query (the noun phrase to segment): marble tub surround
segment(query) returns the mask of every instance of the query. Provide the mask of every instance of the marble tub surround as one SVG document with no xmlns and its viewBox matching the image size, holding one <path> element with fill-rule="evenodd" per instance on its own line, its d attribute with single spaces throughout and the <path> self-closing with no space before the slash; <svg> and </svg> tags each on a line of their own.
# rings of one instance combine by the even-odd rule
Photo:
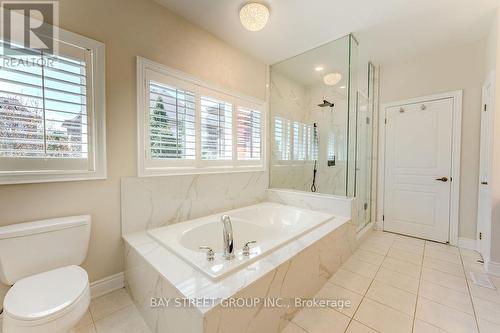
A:
<svg viewBox="0 0 500 333">
<path fill-rule="evenodd" d="M 127 287 L 138 309 L 153 332 L 232 332 L 236 331 L 259 332 L 277 332 L 285 327 L 296 311 L 293 307 L 286 309 L 282 308 L 254 307 L 233 309 L 221 306 L 219 299 L 243 297 L 281 297 L 288 298 L 301 297 L 305 298 L 312 297 L 350 256 L 357 246 L 355 226 L 348 217 L 336 217 L 312 231 L 281 247 L 264 257 L 218 281 L 214 281 L 198 270 L 194 268 L 149 237 L 145 231 L 122 236 L 126 244 L 126 281 Z M 217 300 L 212 303 L 188 307 L 169 307 L 151 308 L 151 297 L 175 298 L 199 300 Z"/>
<path fill-rule="evenodd" d="M 337 216 L 350 217 L 352 222 L 355 223 L 355 219 L 357 215 L 356 199 L 342 196 L 337 196 L 328 194 L 314 193 L 303 191 L 292 190 L 286 189 L 273 188 L 265 190 L 265 197 L 267 201 L 313 210 Z"/>
<path fill-rule="evenodd" d="M 127 177 L 121 179 L 121 215 L 122 235 L 175 223 L 257 203 L 263 201 L 265 197 L 265 190 L 268 184 L 268 172 L 242 172 L 237 173 L 190 175 L 159 177 Z"/>
</svg>

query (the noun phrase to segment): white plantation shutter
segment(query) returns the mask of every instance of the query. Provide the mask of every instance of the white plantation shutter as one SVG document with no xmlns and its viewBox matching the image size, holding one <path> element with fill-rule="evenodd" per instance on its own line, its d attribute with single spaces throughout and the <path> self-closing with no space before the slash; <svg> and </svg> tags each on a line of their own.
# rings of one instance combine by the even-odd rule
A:
<svg viewBox="0 0 500 333">
<path fill-rule="evenodd" d="M 88 78 L 92 72 L 91 61 L 91 52 L 87 49 L 60 42 L 60 55 L 53 55 L 29 49 L 9 49 L 5 43 L 1 42 L 4 51 L 1 56 L 2 62 L 0 69 L 0 154 L 1 164 L 0 171 L 43 170 L 80 170 L 85 171 L 94 169 L 91 143 L 94 139 L 91 123 L 92 119 L 92 82 Z"/>
<path fill-rule="evenodd" d="M 232 118 L 233 108 L 232 104 L 224 101 L 209 97 L 201 96 L 201 158 L 205 160 L 232 160 L 232 139 L 233 135 L 232 130 Z"/>
<path fill-rule="evenodd" d="M 150 81 L 149 84 L 149 146 L 150 154 L 152 159 L 184 159 L 191 160 L 195 159 L 196 137 L 195 127 L 196 109 L 196 98 L 194 93 L 187 90 L 178 89 L 168 85 Z"/>
<path fill-rule="evenodd" d="M 313 161 L 318 159 L 318 155 L 319 137 L 318 129 L 313 126 L 308 125 L 307 127 L 308 133 L 308 160 L 312 160 Z"/>
<path fill-rule="evenodd" d="M 242 107 L 238 107 L 237 114 L 237 144 L 238 160 L 261 160 L 262 129 L 262 117 L 261 112 Z"/>
<path fill-rule="evenodd" d="M 291 159 L 291 121 L 275 115 L 274 124 L 274 130 L 275 138 L 274 136 L 275 146 L 275 158 L 279 161 L 286 161 Z"/>
<path fill-rule="evenodd" d="M 335 139 L 335 135 L 332 133 L 328 135 L 327 154 L 327 159 L 330 160 L 334 160 L 336 157 L 336 150 L 335 143 L 336 145 Z"/>
<path fill-rule="evenodd" d="M 293 122 L 293 160 L 306 160 L 307 142 L 307 125 L 299 122 Z"/>
</svg>

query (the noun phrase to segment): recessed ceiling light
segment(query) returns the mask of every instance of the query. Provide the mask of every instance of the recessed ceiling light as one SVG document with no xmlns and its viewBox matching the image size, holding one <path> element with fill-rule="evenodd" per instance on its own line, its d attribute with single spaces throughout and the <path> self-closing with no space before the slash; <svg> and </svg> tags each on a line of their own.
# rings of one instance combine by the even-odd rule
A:
<svg viewBox="0 0 500 333">
<path fill-rule="evenodd" d="M 263 29 L 266 25 L 268 21 L 270 15 L 269 8 L 263 4 L 254 2 L 251 2 L 244 5 L 241 9 L 239 14 L 241 23 L 247 30 L 252 31 L 258 31 Z"/>
<path fill-rule="evenodd" d="M 345 87 L 347 86 L 341 86 L 338 88 L 343 89 L 347 88 Z"/>
<path fill-rule="evenodd" d="M 321 66 L 317 66 L 316 68 L 315 66 L 315 71 L 320 72 L 318 71 L 323 71 L 324 69 L 325 68 Z"/>
<path fill-rule="evenodd" d="M 326 74 L 323 78 L 324 83 L 327 85 L 332 86 L 336 84 L 342 79 L 342 75 L 339 73 L 328 73 L 330 74 Z"/>
</svg>

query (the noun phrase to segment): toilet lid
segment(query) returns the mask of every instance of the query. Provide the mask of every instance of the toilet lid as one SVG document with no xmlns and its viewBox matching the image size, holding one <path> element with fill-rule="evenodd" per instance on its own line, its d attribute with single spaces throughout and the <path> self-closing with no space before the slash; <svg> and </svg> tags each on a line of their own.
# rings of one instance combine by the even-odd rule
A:
<svg viewBox="0 0 500 333">
<path fill-rule="evenodd" d="M 88 276 L 85 270 L 78 266 L 72 265 L 38 274 L 19 280 L 8 292 L 4 300 L 4 309 L 8 315 L 20 320 L 38 320 L 45 317 L 52 316 L 65 310 L 77 300 L 85 291 L 88 286 Z"/>
</svg>

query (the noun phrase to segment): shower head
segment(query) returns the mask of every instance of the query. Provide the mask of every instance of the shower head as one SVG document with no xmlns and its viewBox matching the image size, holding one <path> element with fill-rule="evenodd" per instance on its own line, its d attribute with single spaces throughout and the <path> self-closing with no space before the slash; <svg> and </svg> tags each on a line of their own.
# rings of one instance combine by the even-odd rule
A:
<svg viewBox="0 0 500 333">
<path fill-rule="evenodd" d="M 332 103 L 326 100 L 323 100 L 323 103 L 317 105 L 320 107 L 334 107 L 334 103 Z"/>
</svg>

